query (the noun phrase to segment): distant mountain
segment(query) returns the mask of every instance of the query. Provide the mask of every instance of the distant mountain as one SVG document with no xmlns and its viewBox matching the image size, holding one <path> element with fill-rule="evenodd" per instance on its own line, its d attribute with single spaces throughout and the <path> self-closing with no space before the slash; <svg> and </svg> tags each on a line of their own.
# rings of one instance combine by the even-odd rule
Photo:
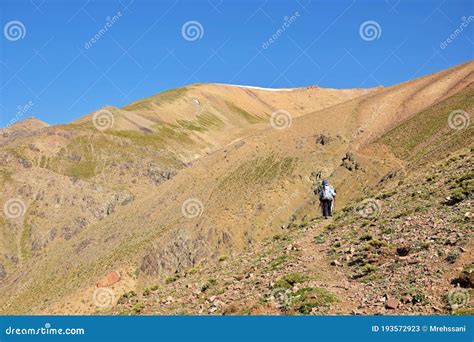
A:
<svg viewBox="0 0 474 342">
<path fill-rule="evenodd" d="M 7 127 L 0 130 L 0 144 L 5 143 L 19 137 L 23 137 L 23 136 L 32 134 L 37 131 L 41 129 L 49 126 L 48 124 L 36 118 L 32 117 L 15 123 Z"/>
</svg>

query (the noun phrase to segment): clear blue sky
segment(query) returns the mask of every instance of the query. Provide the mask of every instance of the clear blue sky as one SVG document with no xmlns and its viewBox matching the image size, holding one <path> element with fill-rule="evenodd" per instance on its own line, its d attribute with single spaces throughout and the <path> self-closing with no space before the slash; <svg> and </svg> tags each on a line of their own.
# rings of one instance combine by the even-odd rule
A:
<svg viewBox="0 0 474 342">
<path fill-rule="evenodd" d="M 473 59 L 474 5 L 472 0 L 365 0 L 298 1 L 204 0 L 153 1 L 139 0 L 0 0 L 0 127 L 4 127 L 14 118 L 37 117 L 51 124 L 65 123 L 106 105 L 122 106 L 135 100 L 172 88 L 198 82 L 232 83 L 268 87 L 296 87 L 314 84 L 324 87 L 344 88 L 389 85 L 441 70 Z M 183 24 L 195 20 L 203 27 L 196 26 L 199 35 L 193 36 L 192 25 L 188 35 L 182 33 Z M 361 24 L 370 21 L 366 34 L 361 34 Z M 107 22 L 111 23 L 105 32 L 99 33 Z M 97 33 L 99 38 L 93 43 L 89 42 Z M 455 38 L 445 43 L 450 34 Z M 274 35 L 276 39 L 272 42 L 267 41 Z"/>
</svg>

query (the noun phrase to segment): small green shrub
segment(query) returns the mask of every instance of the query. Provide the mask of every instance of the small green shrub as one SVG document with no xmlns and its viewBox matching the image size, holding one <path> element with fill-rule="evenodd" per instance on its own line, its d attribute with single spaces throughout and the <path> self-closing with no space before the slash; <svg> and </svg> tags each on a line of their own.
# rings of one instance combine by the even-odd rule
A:
<svg viewBox="0 0 474 342">
<path fill-rule="evenodd" d="M 321 244 L 325 242 L 326 240 L 325 235 L 321 233 L 321 234 L 318 235 L 314 237 L 314 240 L 316 244 Z"/>
<path fill-rule="evenodd" d="M 288 309 L 293 310 L 305 315 L 310 314 L 313 308 L 327 306 L 338 301 L 336 296 L 331 293 L 327 290 L 323 288 L 314 288 L 308 287 L 289 294 L 288 299 Z"/>
<path fill-rule="evenodd" d="M 122 295 L 118 300 L 117 302 L 118 304 L 122 304 L 126 303 L 129 299 L 134 297 L 137 296 L 136 292 L 132 291 L 130 291 L 123 294 Z"/>
<path fill-rule="evenodd" d="M 380 248 L 386 246 L 386 243 L 383 241 L 381 241 L 377 239 L 373 239 L 369 241 L 369 245 L 375 248 Z"/>
<path fill-rule="evenodd" d="M 299 273 L 291 273 L 282 277 L 275 283 L 274 288 L 292 288 L 295 284 L 305 282 L 308 278 L 308 277 Z"/>
<path fill-rule="evenodd" d="M 366 233 L 364 234 L 360 237 L 361 242 L 362 241 L 369 241 L 373 239 L 373 236 L 371 234 L 367 233 Z"/>
<path fill-rule="evenodd" d="M 211 288 L 212 287 L 216 285 L 217 283 L 216 279 L 210 278 L 201 288 L 201 292 L 205 292 Z"/>
<path fill-rule="evenodd" d="M 179 274 L 175 274 L 171 276 L 170 276 L 165 279 L 165 283 L 168 284 L 170 284 L 176 281 L 180 278 Z"/>
<path fill-rule="evenodd" d="M 272 271 L 276 269 L 282 264 L 286 262 L 289 258 L 290 257 L 286 254 L 283 254 L 270 262 L 267 268 L 267 271 Z"/>
<path fill-rule="evenodd" d="M 474 308 L 460 308 L 455 310 L 450 314 L 455 315 L 472 316 L 474 315 Z"/>
<path fill-rule="evenodd" d="M 142 312 L 141 311 L 145 308 L 145 304 L 143 303 L 135 303 L 137 304 L 133 305 L 132 310 L 134 314 L 138 314 Z"/>
</svg>

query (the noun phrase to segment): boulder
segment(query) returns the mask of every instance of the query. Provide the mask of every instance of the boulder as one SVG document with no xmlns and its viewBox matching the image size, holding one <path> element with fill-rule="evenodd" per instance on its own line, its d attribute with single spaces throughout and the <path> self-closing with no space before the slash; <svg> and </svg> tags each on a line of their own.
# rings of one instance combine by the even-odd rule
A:
<svg viewBox="0 0 474 342">
<path fill-rule="evenodd" d="M 410 250 L 410 246 L 406 245 L 401 245 L 396 248 L 397 255 L 398 254 L 400 256 L 407 256 L 409 254 Z"/>
<path fill-rule="evenodd" d="M 326 145 L 330 143 L 331 142 L 331 138 L 330 137 L 323 134 L 320 134 L 315 137 L 315 140 L 317 144 Z"/>
<path fill-rule="evenodd" d="M 388 309 L 396 309 L 398 306 L 398 300 L 397 300 L 393 298 L 388 298 L 385 303 L 385 308 Z"/>
</svg>

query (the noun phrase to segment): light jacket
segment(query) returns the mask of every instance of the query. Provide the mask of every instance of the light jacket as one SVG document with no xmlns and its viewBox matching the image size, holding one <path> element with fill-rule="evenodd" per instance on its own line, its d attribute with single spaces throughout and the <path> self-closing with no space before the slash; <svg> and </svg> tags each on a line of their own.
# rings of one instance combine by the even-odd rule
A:
<svg viewBox="0 0 474 342">
<path fill-rule="evenodd" d="M 333 200 L 336 196 L 336 193 L 333 187 L 334 186 L 328 185 L 322 186 L 321 184 L 320 191 L 320 195 L 319 193 L 320 199 L 321 200 L 325 199 L 329 200 Z"/>
</svg>

